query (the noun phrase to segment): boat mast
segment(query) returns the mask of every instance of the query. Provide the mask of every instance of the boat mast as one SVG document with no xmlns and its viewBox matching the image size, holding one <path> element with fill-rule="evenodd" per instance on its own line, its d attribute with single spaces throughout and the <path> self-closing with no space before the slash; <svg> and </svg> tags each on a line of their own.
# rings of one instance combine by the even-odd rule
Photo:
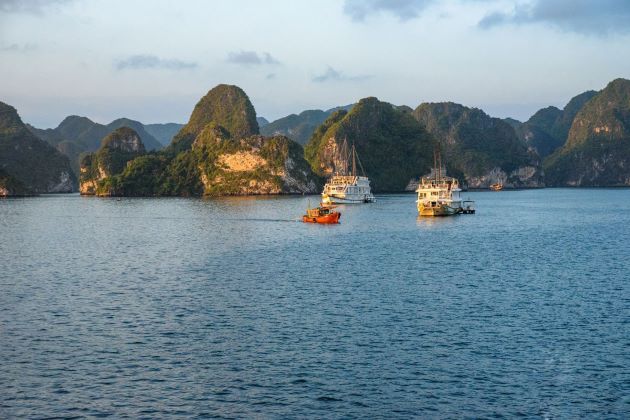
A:
<svg viewBox="0 0 630 420">
<path fill-rule="evenodd" d="M 438 181 L 437 180 L 437 170 L 438 172 L 437 165 L 437 156 L 438 150 L 437 145 L 436 148 L 434 150 L 434 162 L 433 169 L 434 180 Z"/>
<path fill-rule="evenodd" d="M 342 147 L 342 151 L 343 171 L 342 175 L 347 177 L 348 173 L 349 155 L 349 153 L 347 139 L 345 136 L 344 141 Z"/>
<path fill-rule="evenodd" d="M 356 176 L 356 150 L 353 142 L 352 149 L 352 175 L 353 177 Z"/>
</svg>

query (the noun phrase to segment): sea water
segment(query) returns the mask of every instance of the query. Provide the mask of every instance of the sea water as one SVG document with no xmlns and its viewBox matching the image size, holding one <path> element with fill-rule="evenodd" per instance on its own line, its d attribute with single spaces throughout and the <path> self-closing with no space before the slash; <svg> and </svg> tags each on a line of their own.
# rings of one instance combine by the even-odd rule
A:
<svg viewBox="0 0 630 420">
<path fill-rule="evenodd" d="M 329 226 L 300 223 L 305 208 L 318 202 L 317 196 L 198 199 L 114 199 L 60 195 L 0 201 L 0 418 L 68 417 L 159 418 L 169 417 L 434 418 L 454 417 L 629 418 L 630 406 L 630 189 L 546 189 L 538 190 L 463 193 L 476 202 L 477 214 L 442 218 L 417 218 L 414 195 L 379 195 L 375 204 L 340 206 L 342 224 Z"/>
</svg>

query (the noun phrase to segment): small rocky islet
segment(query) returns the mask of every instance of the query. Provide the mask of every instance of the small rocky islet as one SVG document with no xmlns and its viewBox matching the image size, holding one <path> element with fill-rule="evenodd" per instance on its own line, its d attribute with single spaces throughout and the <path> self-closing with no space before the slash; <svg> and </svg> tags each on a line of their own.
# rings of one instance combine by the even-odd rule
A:
<svg viewBox="0 0 630 420">
<path fill-rule="evenodd" d="M 311 110 L 269 122 L 258 116 L 245 92 L 237 86 L 218 85 L 199 100 L 186 124 L 161 124 L 145 125 L 129 119 L 119 119 L 107 125 L 97 124 L 84 117 L 69 116 L 55 129 L 41 130 L 23 123 L 15 108 L 0 101 L 0 196 L 21 196 L 47 193 L 80 191 L 84 195 L 113 196 L 202 196 L 319 193 L 325 179 L 331 172 L 336 151 L 344 141 L 354 145 L 371 180 L 375 192 L 402 192 L 419 177 L 429 172 L 435 148 L 440 148 L 450 174 L 460 179 L 470 188 L 485 188 L 498 181 L 508 188 L 630 186 L 630 80 L 615 79 L 599 92 L 588 91 L 574 97 L 562 110 L 552 107 L 541 109 L 525 122 L 490 117 L 481 110 L 449 102 L 420 104 L 416 109 L 389 104 L 372 97 L 364 98 L 355 104 L 326 111 Z"/>
</svg>

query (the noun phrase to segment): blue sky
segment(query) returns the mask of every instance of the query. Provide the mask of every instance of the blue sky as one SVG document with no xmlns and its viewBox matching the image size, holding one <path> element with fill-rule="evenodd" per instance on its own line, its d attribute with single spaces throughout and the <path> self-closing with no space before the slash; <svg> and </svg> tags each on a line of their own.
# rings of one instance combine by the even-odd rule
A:
<svg viewBox="0 0 630 420">
<path fill-rule="evenodd" d="M 103 124 L 122 116 L 146 122 L 186 122 L 197 100 L 218 83 L 237 84 L 247 92 L 259 115 L 271 120 L 307 109 L 324 109 L 353 102 L 367 96 L 414 108 L 422 102 L 452 101 L 481 108 L 492 116 L 526 119 L 539 108 L 550 105 L 563 106 L 571 97 L 588 89 L 602 89 L 611 79 L 630 76 L 630 0 L 293 0 L 122 1 L 68 0 L 0 0 L 0 100 L 16 107 L 25 121 L 40 127 L 55 127 L 66 115 L 83 115 Z"/>
</svg>

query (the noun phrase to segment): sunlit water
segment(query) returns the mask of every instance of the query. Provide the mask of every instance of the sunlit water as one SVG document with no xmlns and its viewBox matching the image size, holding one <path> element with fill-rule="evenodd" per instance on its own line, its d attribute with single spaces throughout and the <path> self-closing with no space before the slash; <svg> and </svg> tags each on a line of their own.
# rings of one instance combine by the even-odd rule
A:
<svg viewBox="0 0 630 420">
<path fill-rule="evenodd" d="M 297 222 L 312 197 L 225 199 L 103 199 L 64 195 L 0 201 L 0 418 L 29 417 L 298 417 L 307 418 L 442 417 L 629 418 L 630 406 L 630 190 L 545 190 L 465 193 L 477 202 L 478 213 L 443 219 L 417 219 L 413 195 L 384 195 L 371 205 L 343 206 L 340 226 L 321 226 Z"/>
</svg>

